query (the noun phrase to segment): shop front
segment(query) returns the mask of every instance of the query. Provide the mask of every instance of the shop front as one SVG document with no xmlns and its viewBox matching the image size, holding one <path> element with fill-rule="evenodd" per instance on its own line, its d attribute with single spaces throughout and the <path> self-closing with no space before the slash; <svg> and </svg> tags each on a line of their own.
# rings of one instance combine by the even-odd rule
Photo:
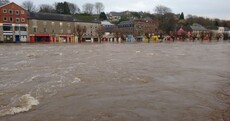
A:
<svg viewBox="0 0 230 121">
<path fill-rule="evenodd" d="M 51 36 L 48 34 L 33 34 L 35 35 L 30 35 L 30 42 L 33 43 L 48 43 L 52 42 Z"/>
<path fill-rule="evenodd" d="M 74 35 L 57 35 L 56 39 L 57 37 L 56 42 L 61 43 L 76 43 L 74 37 Z"/>
</svg>

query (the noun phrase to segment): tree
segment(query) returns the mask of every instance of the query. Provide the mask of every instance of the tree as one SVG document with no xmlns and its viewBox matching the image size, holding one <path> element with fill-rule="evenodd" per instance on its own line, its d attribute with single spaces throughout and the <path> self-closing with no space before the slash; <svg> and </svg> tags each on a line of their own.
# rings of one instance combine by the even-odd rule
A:
<svg viewBox="0 0 230 121">
<path fill-rule="evenodd" d="M 183 11 L 180 15 L 179 19 L 182 20 L 184 20 L 184 15 Z"/>
<path fill-rule="evenodd" d="M 99 14 L 104 11 L 104 7 L 103 3 L 99 2 L 96 2 L 95 4 L 95 8 L 96 14 Z"/>
<path fill-rule="evenodd" d="M 107 20 L 107 16 L 106 16 L 105 12 L 101 12 L 99 16 L 99 18 L 101 21 L 106 20 Z"/>
<path fill-rule="evenodd" d="M 0 0 L 0 6 L 4 5 L 10 2 L 9 0 Z"/>
<path fill-rule="evenodd" d="M 169 34 L 171 32 L 169 31 L 174 31 L 176 26 L 176 21 L 175 14 L 171 13 L 166 13 L 168 14 L 164 14 L 160 19 L 159 17 L 159 29 L 163 31 L 164 32 Z"/>
<path fill-rule="evenodd" d="M 74 32 L 78 37 L 78 41 L 80 38 L 80 42 L 82 42 L 82 38 L 84 34 L 85 34 L 87 29 L 86 30 L 86 26 L 82 26 L 79 24 L 77 24 L 74 28 Z"/>
<path fill-rule="evenodd" d="M 53 6 L 46 4 L 42 4 L 41 6 L 40 4 L 40 8 L 39 12 L 50 13 L 55 13 L 56 12 Z"/>
<path fill-rule="evenodd" d="M 61 3 L 63 2 L 58 2 L 60 3 L 56 3 L 55 9 L 56 7 L 56 12 L 60 14 L 70 14 L 70 10 L 67 2 Z"/>
<path fill-rule="evenodd" d="M 113 29 L 113 32 L 114 36 L 118 42 L 119 38 L 122 38 L 123 33 L 121 29 L 117 27 Z"/>
<path fill-rule="evenodd" d="M 103 26 L 101 24 L 96 30 L 98 37 L 100 43 L 101 41 L 101 40 L 105 32 L 105 30 Z"/>
<path fill-rule="evenodd" d="M 80 11 L 79 7 L 75 4 L 73 3 L 68 3 L 68 8 L 69 6 L 70 13 L 74 15 L 77 11 L 78 14 Z"/>
<path fill-rule="evenodd" d="M 27 9 L 28 12 L 32 12 L 35 11 L 36 8 L 32 1 L 28 0 L 26 2 L 25 0 L 22 4 L 22 6 L 26 9 Z"/>
<path fill-rule="evenodd" d="M 173 11 L 171 9 L 167 7 L 162 5 L 159 5 L 154 8 L 156 9 L 154 9 L 157 14 L 163 15 L 167 13 L 171 13 Z"/>
<path fill-rule="evenodd" d="M 87 3 L 83 5 L 83 12 L 88 14 L 92 14 L 93 13 L 94 5 L 90 3 Z"/>
</svg>

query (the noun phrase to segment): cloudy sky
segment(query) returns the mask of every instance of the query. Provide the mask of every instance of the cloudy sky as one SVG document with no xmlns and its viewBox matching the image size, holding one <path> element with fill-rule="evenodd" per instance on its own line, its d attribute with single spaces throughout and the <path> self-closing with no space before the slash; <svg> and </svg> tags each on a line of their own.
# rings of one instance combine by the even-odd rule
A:
<svg viewBox="0 0 230 121">
<path fill-rule="evenodd" d="M 77 4 L 81 9 L 83 4 L 88 3 L 102 2 L 104 4 L 105 8 L 105 12 L 116 11 L 123 11 L 127 10 L 134 11 L 144 11 L 153 13 L 156 5 L 163 5 L 168 7 L 171 8 L 174 13 L 179 13 L 184 12 L 185 16 L 189 14 L 206 17 L 213 18 L 225 19 L 230 20 L 230 0 L 66 0 L 64 1 L 71 2 Z M 51 5 L 55 2 L 62 2 L 65 0 L 30 0 L 32 1 L 38 6 L 41 4 L 51 4 Z M 22 4 L 23 1 L 26 1 L 24 0 L 11 0 L 18 4 Z"/>
</svg>

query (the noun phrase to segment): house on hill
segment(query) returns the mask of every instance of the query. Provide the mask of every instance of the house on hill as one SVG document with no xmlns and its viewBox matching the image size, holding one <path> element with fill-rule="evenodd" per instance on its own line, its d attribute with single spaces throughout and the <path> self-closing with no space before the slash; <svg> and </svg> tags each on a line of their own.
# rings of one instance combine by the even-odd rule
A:
<svg viewBox="0 0 230 121">
<path fill-rule="evenodd" d="M 202 32 L 209 30 L 207 29 L 201 25 L 197 23 L 194 23 L 194 24 L 190 26 L 193 32 L 199 32 L 197 33 Z"/>
</svg>

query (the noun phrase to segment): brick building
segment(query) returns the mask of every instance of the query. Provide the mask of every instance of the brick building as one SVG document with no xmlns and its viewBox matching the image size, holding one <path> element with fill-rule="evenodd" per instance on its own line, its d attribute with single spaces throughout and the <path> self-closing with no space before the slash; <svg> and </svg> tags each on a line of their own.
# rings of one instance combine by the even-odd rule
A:
<svg viewBox="0 0 230 121">
<path fill-rule="evenodd" d="M 2 6 L 0 6 L 0 42 L 28 42 L 28 31 L 27 10 L 21 7 L 13 2 L 6 4 Z"/>
<path fill-rule="evenodd" d="M 146 34 L 152 34 L 156 33 L 158 26 L 158 22 L 155 20 L 133 20 L 129 21 L 123 21 L 118 24 L 118 27 L 122 29 L 123 34 L 127 36 L 127 35 L 140 36 L 144 36 Z"/>
</svg>

